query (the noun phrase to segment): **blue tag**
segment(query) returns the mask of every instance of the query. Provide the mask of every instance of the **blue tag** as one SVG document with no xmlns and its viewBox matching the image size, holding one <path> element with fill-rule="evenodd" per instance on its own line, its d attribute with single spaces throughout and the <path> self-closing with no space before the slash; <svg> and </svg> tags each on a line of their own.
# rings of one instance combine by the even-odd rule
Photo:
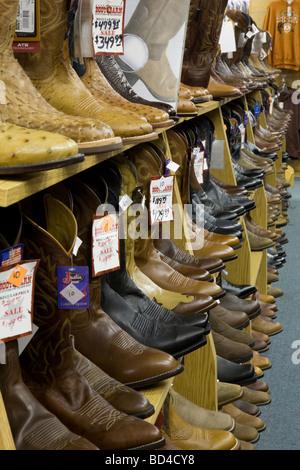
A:
<svg viewBox="0 0 300 470">
<path fill-rule="evenodd" d="M 0 267 L 5 266 L 16 263 L 18 263 L 23 260 L 24 244 L 19 244 L 17 245 L 16 245 L 0 251 Z"/>
<path fill-rule="evenodd" d="M 58 307 L 61 309 L 74 309 L 89 308 L 89 268 L 86 266 L 59 266 L 57 269 L 58 295 Z"/>
<path fill-rule="evenodd" d="M 255 106 L 255 115 L 259 115 L 260 113 L 261 108 L 260 105 L 256 105 L 258 106 Z"/>
<path fill-rule="evenodd" d="M 165 176 L 168 176 L 170 173 L 170 171 L 167 167 L 169 164 L 171 160 L 169 159 L 167 159 L 165 163 Z"/>
<path fill-rule="evenodd" d="M 247 126 L 249 122 L 249 118 L 247 113 L 245 113 L 244 116 L 244 125 Z"/>
</svg>

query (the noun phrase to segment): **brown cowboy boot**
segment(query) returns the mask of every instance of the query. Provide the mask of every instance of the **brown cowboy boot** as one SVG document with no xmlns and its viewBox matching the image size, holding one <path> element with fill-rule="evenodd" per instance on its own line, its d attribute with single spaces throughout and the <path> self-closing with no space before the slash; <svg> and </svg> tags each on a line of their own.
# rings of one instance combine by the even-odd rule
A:
<svg viewBox="0 0 300 470">
<path fill-rule="evenodd" d="M 46 230 L 24 214 L 23 237 L 26 255 L 30 257 L 35 256 L 40 260 L 36 281 L 34 323 L 38 326 L 38 330 L 22 354 L 21 363 L 25 382 L 35 396 L 48 410 L 53 412 L 71 431 L 84 437 L 102 450 L 125 449 L 146 449 L 159 447 L 163 441 L 157 429 L 149 423 L 133 416 L 128 416 L 113 407 L 91 387 L 85 378 L 79 373 L 74 364 L 70 317 L 73 311 L 58 308 L 57 300 L 57 266 L 71 266 L 71 257 L 77 235 L 77 224 L 72 212 L 62 203 L 49 196 L 45 200 Z"/>
<path fill-rule="evenodd" d="M 181 80 L 185 85 L 192 86 L 201 86 L 207 89 L 210 79 L 212 65 L 217 53 L 220 34 L 225 11 L 227 6 L 228 0 L 191 0 L 187 29 L 186 41 L 184 54 Z"/>
<path fill-rule="evenodd" d="M 24 382 L 22 376 L 19 362 L 18 345 L 17 340 L 6 343 L 6 363 L 0 365 L 0 388 L 3 398 L 16 450 L 99 450 L 99 448 L 84 438 L 71 432 L 58 418 L 44 407 L 34 396 Z"/>
</svg>

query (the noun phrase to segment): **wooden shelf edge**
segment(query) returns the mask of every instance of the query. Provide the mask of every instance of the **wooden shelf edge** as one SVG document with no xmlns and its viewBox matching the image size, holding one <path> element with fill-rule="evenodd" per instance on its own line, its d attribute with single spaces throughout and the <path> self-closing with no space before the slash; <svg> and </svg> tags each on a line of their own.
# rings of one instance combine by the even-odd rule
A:
<svg viewBox="0 0 300 470">
<path fill-rule="evenodd" d="M 263 256 L 263 255 L 262 251 L 256 252 L 251 251 L 251 264 L 250 277 L 251 285 L 256 285 L 259 271 L 260 269 Z"/>
<path fill-rule="evenodd" d="M 163 406 L 165 400 L 175 378 L 170 378 L 155 385 L 151 387 L 144 389 L 140 389 L 139 392 L 143 394 L 153 406 L 154 406 L 155 410 L 154 414 L 150 417 L 145 420 L 151 423 L 151 424 L 155 424 L 159 414 Z"/>
</svg>

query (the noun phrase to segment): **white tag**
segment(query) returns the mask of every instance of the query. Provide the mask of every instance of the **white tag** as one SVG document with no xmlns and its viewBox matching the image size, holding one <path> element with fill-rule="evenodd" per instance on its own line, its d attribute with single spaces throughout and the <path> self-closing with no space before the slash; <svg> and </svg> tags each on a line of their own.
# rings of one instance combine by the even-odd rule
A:
<svg viewBox="0 0 300 470">
<path fill-rule="evenodd" d="M 174 180 L 174 176 L 169 176 L 165 177 L 157 178 L 152 178 L 150 184 L 150 199 L 149 203 L 150 215 L 150 224 L 153 225 L 173 221 L 174 216 L 173 211 Z"/>
<path fill-rule="evenodd" d="M 16 24 L 16 32 L 20 33 L 34 33 L 35 29 L 35 0 L 19 0 L 18 10 Z"/>
<path fill-rule="evenodd" d="M 203 180 L 204 164 L 204 152 L 202 151 L 203 152 L 199 152 L 195 155 L 194 164 L 194 172 L 197 180 L 199 184 L 203 184 Z"/>
<path fill-rule="evenodd" d="M 242 123 L 239 127 L 239 128 L 241 132 L 241 149 L 244 149 L 245 147 L 245 142 L 246 130 L 244 125 Z"/>
<path fill-rule="evenodd" d="M 77 236 L 73 250 L 73 254 L 76 258 L 78 251 L 78 250 L 80 247 L 82 243 L 82 239 L 81 241 Z"/>
<path fill-rule="evenodd" d="M 70 283 L 59 293 L 69 302 L 73 305 L 74 305 L 81 300 L 84 296 L 83 292 L 76 287 L 73 283 Z"/>
<path fill-rule="evenodd" d="M 94 55 L 110 54 L 111 55 L 120 55 L 124 53 L 124 37 L 123 30 L 124 24 L 125 4 L 125 0 L 94 0 L 93 5 L 93 17 L 92 34 Z"/>
<path fill-rule="evenodd" d="M 120 208 L 125 212 L 132 204 L 133 202 L 130 197 L 126 194 L 121 199 L 119 203 Z"/>
<path fill-rule="evenodd" d="M 31 334 L 32 330 L 33 295 L 34 290 L 35 276 L 39 261 L 23 261 L 20 267 L 26 271 L 26 273 L 19 285 L 10 282 L 9 280 L 15 271 L 15 266 L 2 267 L 0 270 L 0 340 L 7 340 Z"/>
<path fill-rule="evenodd" d="M 265 31 L 261 34 L 261 43 L 264 44 L 267 42 L 267 35 Z"/>
<path fill-rule="evenodd" d="M 104 217 L 94 216 L 93 220 L 92 235 L 92 272 L 93 278 L 107 272 L 112 271 L 120 268 L 119 245 L 119 222 L 117 214 L 108 214 Z"/>
<path fill-rule="evenodd" d="M 175 173 L 176 173 L 180 166 L 176 162 L 170 161 L 166 167 L 166 168 Z"/>
<path fill-rule="evenodd" d="M 234 27 L 233 23 L 230 21 L 224 21 L 223 24 L 222 28 L 219 42 L 221 49 L 221 53 L 227 53 L 236 52 L 236 43 Z"/>
<path fill-rule="evenodd" d="M 6 84 L 1 79 L 0 82 L 0 104 L 5 105 L 7 104 L 6 95 Z"/>
</svg>

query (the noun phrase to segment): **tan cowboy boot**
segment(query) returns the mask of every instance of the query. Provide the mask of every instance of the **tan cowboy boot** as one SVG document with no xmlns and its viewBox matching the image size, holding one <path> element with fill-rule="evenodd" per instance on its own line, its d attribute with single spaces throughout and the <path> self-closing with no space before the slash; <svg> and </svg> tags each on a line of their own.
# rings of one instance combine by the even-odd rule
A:
<svg viewBox="0 0 300 470">
<path fill-rule="evenodd" d="M 82 82 L 71 65 L 68 48 L 68 42 L 65 38 L 67 26 L 67 0 L 46 0 L 41 3 L 41 49 L 39 53 L 27 54 L 19 54 L 18 58 L 20 63 L 41 95 L 54 107 L 62 112 L 77 116 L 87 117 L 101 120 L 111 127 L 115 135 L 122 138 L 124 144 L 146 141 L 156 138 L 151 125 L 145 119 L 133 114 L 128 114 L 118 107 L 112 108 L 99 99 L 96 100 Z"/>
<path fill-rule="evenodd" d="M 66 136 L 78 143 L 81 149 L 85 149 L 92 144 L 99 152 L 122 147 L 122 139 L 115 136 L 111 128 L 99 120 L 70 116 L 56 110 L 39 94 L 26 74 L 13 55 L 12 46 L 14 36 L 19 0 L 6 0 L 0 3 L 0 61 L 2 65 L 0 72 L 1 93 L 0 112 L 2 121 L 32 129 L 38 129 L 51 132 L 57 132 Z"/>
<path fill-rule="evenodd" d="M 81 161 L 84 159 L 83 155 L 78 154 L 78 146 L 74 141 L 63 135 L 35 129 L 29 129 L 6 122 L 0 122 L 0 174 L 12 174 L 23 173 L 26 171 L 45 170 L 57 168 Z"/>
</svg>

